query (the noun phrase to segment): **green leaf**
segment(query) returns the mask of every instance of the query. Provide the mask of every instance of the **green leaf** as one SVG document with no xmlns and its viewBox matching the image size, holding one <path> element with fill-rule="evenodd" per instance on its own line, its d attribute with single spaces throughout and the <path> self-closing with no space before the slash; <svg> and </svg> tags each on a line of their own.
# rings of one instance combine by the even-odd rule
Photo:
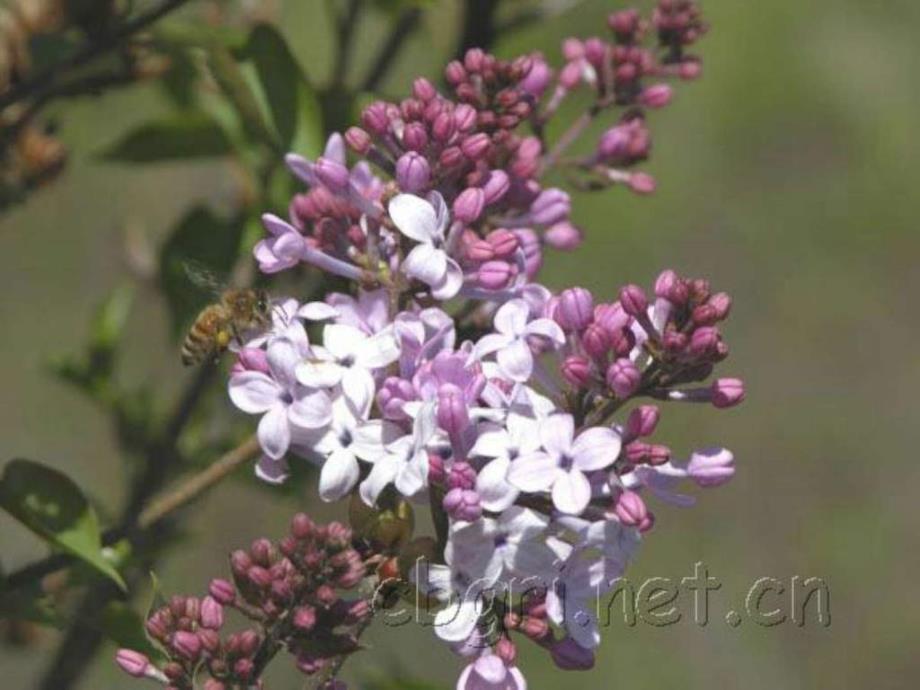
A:
<svg viewBox="0 0 920 690">
<path fill-rule="evenodd" d="M 142 163 L 228 155 L 233 152 L 230 143 L 223 131 L 213 120 L 201 113 L 190 113 L 170 117 L 147 123 L 130 132 L 101 154 L 102 158 L 112 161 Z"/>
<path fill-rule="evenodd" d="M 96 514 L 78 486 L 69 477 L 54 469 L 32 461 L 17 459 L 6 464 L 0 484 L 0 506 L 25 526 L 52 545 L 84 561 L 125 589 L 125 585 L 120 575 L 103 556 L 100 531 Z"/>
<path fill-rule="evenodd" d="M 132 285 L 126 284 L 115 289 L 99 307 L 94 315 L 91 328 L 92 348 L 109 350 L 116 347 L 120 340 L 125 326 L 132 310 L 134 291 Z"/>
<path fill-rule="evenodd" d="M 192 209 L 177 225 L 161 250 L 159 276 L 161 285 L 170 308 L 174 333 L 178 335 L 204 306 L 215 300 L 215 295 L 204 293 L 193 285 L 189 279 L 186 268 L 190 265 L 206 269 L 218 277 L 228 277 L 237 259 L 244 227 L 244 218 L 221 219 L 205 207 L 200 206 Z"/>
<path fill-rule="evenodd" d="M 273 27 L 267 24 L 257 24 L 251 32 L 244 54 L 254 65 L 281 143 L 286 150 L 293 151 L 312 157 L 321 153 L 323 141 L 323 129 L 320 105 L 315 92 L 281 34 Z"/>
</svg>

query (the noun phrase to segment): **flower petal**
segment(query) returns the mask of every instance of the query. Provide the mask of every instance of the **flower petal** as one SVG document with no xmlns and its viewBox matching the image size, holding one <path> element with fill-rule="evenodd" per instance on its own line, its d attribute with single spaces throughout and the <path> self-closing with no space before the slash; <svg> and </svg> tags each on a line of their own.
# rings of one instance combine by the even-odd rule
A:
<svg viewBox="0 0 920 690">
<path fill-rule="evenodd" d="M 265 413 L 259 423 L 257 432 L 259 443 L 266 455 L 275 460 L 279 459 L 285 455 L 290 444 L 291 437 L 286 406 L 277 404 Z"/>
<path fill-rule="evenodd" d="M 479 360 L 509 345 L 512 341 L 512 337 L 504 334 L 493 333 L 484 336 L 477 342 L 472 351 L 470 358 L 473 360 Z"/>
<path fill-rule="evenodd" d="M 605 427 L 592 427 L 583 432 L 577 437 L 572 445 L 572 453 L 574 465 L 583 471 L 591 471 L 605 468 L 614 462 L 620 453 L 621 445 L 620 438 L 612 429 Z"/>
<path fill-rule="evenodd" d="M 494 326 L 496 331 L 510 335 L 522 335 L 525 331 L 530 312 L 527 303 L 522 299 L 514 299 L 508 301 L 499 308 L 494 317 Z"/>
<path fill-rule="evenodd" d="M 402 262 L 401 269 L 406 275 L 417 279 L 430 286 L 438 285 L 443 282 L 447 268 L 447 256 L 444 251 L 436 248 L 429 244 L 418 244 L 410 252 Z"/>
<path fill-rule="evenodd" d="M 362 419 L 368 416 L 375 391 L 375 384 L 372 375 L 365 369 L 359 366 L 355 366 L 345 370 L 342 380 L 342 389 L 355 414 Z"/>
<path fill-rule="evenodd" d="M 507 477 L 508 481 L 522 491 L 533 492 L 548 490 L 553 484 L 560 472 L 556 459 L 545 453 L 538 452 L 531 455 L 519 457 L 511 463 Z"/>
<path fill-rule="evenodd" d="M 368 336 L 356 327 L 344 324 L 330 324 L 323 327 L 323 345 L 335 358 L 341 360 L 350 356 L 356 355 L 360 345 Z"/>
<path fill-rule="evenodd" d="M 390 201 L 388 208 L 389 215 L 399 230 L 406 236 L 418 242 L 427 243 L 436 237 L 438 229 L 438 221 L 435 208 L 429 203 L 420 197 L 409 194 L 399 194 Z"/>
<path fill-rule="evenodd" d="M 396 456 L 388 455 L 381 458 L 376 462 L 368 475 L 359 487 L 359 493 L 363 501 L 370 506 L 374 506 L 380 494 L 395 478 L 399 469 L 401 462 Z"/>
<path fill-rule="evenodd" d="M 339 448 L 328 457 L 322 467 L 319 484 L 319 494 L 323 500 L 329 502 L 338 500 L 346 496 L 361 475 L 358 463 L 353 453 L 346 449 Z"/>
<path fill-rule="evenodd" d="M 284 483 L 288 478 L 290 474 L 288 462 L 283 458 L 277 459 L 273 459 L 266 455 L 263 455 L 255 466 L 255 473 L 258 478 L 270 484 L 279 485 Z"/>
<path fill-rule="evenodd" d="M 438 300 L 445 301 L 450 299 L 457 295 L 463 285 L 464 279 L 463 272 L 459 265 L 456 261 L 448 257 L 446 264 L 446 268 L 442 280 L 437 284 L 431 284 L 431 293 L 434 298 Z"/>
<path fill-rule="evenodd" d="M 285 337 L 280 337 L 272 339 L 266 353 L 269 368 L 273 377 L 284 389 L 291 390 L 296 385 L 295 370 L 302 359 L 300 351 L 293 341 Z"/>
<path fill-rule="evenodd" d="M 334 361 L 306 360 L 297 365 L 295 372 L 297 380 L 305 386 L 316 388 L 326 388 L 338 385 L 341 381 L 345 369 Z"/>
<path fill-rule="evenodd" d="M 543 336 L 559 346 L 565 343 L 565 336 L 560 326 L 553 320 L 546 318 L 541 318 L 531 322 L 526 326 L 525 331 L 526 335 Z"/>
<path fill-rule="evenodd" d="M 386 329 L 363 341 L 357 350 L 356 356 L 358 364 L 369 369 L 375 369 L 384 367 L 396 361 L 400 354 L 400 349 L 393 329 Z"/>
<path fill-rule="evenodd" d="M 482 468 L 477 476 L 476 485 L 476 491 L 480 497 L 480 503 L 485 510 L 499 512 L 504 510 L 513 504 L 519 494 L 519 490 L 508 481 L 507 477 L 511 463 L 507 457 L 497 457 Z"/>
<path fill-rule="evenodd" d="M 306 429 L 317 429 L 328 425 L 332 419 L 332 403 L 327 393 L 323 391 L 314 391 L 303 394 L 288 407 L 288 418 L 293 425 Z"/>
<path fill-rule="evenodd" d="M 436 635 L 443 640 L 451 642 L 458 642 L 467 638 L 475 627 L 480 613 L 480 604 L 478 599 L 469 599 L 465 593 L 460 593 L 461 599 L 455 601 L 450 605 L 435 614 L 434 625 Z"/>
<path fill-rule="evenodd" d="M 554 506 L 562 512 L 570 514 L 580 514 L 587 506 L 591 497 L 590 485 L 584 474 L 579 469 L 573 469 L 567 472 L 559 472 L 552 488 L 552 495 Z"/>
<path fill-rule="evenodd" d="M 507 346 L 498 351 L 497 361 L 502 371 L 511 379 L 518 382 L 524 382 L 529 379 L 533 371 L 533 355 L 528 345 L 524 339 L 516 339 Z"/>
<path fill-rule="evenodd" d="M 574 424 L 572 416 L 567 414 L 552 414 L 542 421 L 539 428 L 542 445 L 547 452 L 557 458 L 570 452 L 572 444 L 574 429 Z"/>
<path fill-rule="evenodd" d="M 469 455 L 473 457 L 486 457 L 490 458 L 507 457 L 511 441 L 507 430 L 500 428 L 492 428 L 481 432 L 473 446 L 469 451 Z"/>
<path fill-rule="evenodd" d="M 229 383 L 229 395 L 234 405 L 242 411 L 249 414 L 262 414 L 279 402 L 282 390 L 278 383 L 264 373 L 255 371 L 246 371 L 232 376 Z"/>
</svg>

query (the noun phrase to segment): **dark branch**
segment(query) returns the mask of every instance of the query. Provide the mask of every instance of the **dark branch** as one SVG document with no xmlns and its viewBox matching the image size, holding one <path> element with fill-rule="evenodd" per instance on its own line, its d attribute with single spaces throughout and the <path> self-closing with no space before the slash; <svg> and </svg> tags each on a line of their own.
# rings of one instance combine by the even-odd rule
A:
<svg viewBox="0 0 920 690">
<path fill-rule="evenodd" d="M 406 39 L 416 28 L 422 15 L 422 10 L 418 8 L 411 8 L 403 11 L 394 23 L 390 33 L 373 60 L 371 68 L 362 85 L 362 90 L 370 92 L 378 90 L 381 82 L 388 72 L 399 53 Z"/>
</svg>

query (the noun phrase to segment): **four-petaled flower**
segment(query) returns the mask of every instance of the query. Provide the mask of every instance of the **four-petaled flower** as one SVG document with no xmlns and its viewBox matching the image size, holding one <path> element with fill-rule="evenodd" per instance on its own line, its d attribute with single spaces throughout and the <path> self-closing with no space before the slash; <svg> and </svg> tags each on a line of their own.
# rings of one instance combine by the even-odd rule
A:
<svg viewBox="0 0 920 690">
<path fill-rule="evenodd" d="M 564 333 L 558 324 L 547 318 L 530 319 L 531 309 L 524 299 L 513 299 L 502 305 L 495 314 L 494 323 L 495 332 L 482 337 L 476 344 L 472 353 L 472 359 L 480 359 L 495 352 L 498 364 L 504 374 L 514 381 L 521 382 L 527 381 L 532 375 L 534 367 L 534 359 L 528 337 L 544 338 L 554 345 L 562 345 L 565 341 Z"/>
</svg>

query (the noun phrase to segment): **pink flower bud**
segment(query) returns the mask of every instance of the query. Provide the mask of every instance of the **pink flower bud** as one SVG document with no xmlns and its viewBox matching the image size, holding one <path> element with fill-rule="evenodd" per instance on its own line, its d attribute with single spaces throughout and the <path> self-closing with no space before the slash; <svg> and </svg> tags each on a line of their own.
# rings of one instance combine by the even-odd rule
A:
<svg viewBox="0 0 920 690">
<path fill-rule="evenodd" d="M 461 192 L 454 201 L 453 206 L 453 214 L 456 219 L 464 223 L 471 223 L 478 219 L 482 213 L 485 199 L 485 194 L 481 188 L 470 187 Z"/>
<path fill-rule="evenodd" d="M 692 356 L 700 359 L 710 357 L 716 354 L 720 336 L 718 329 L 714 327 L 699 327 L 692 333 L 688 347 L 688 351 Z"/>
<path fill-rule="evenodd" d="M 344 136 L 346 142 L 353 151 L 362 156 L 367 154 L 371 146 L 371 137 L 366 131 L 358 127 L 350 127 L 346 132 Z"/>
<path fill-rule="evenodd" d="M 226 685 L 222 682 L 213 678 L 208 678 L 203 685 L 203 690 L 227 690 Z"/>
<path fill-rule="evenodd" d="M 520 245 L 518 238 L 512 231 L 502 228 L 498 228 L 487 235 L 486 240 L 492 248 L 496 257 L 506 259 L 512 257 L 515 253 Z"/>
<path fill-rule="evenodd" d="M 655 287 L 655 292 L 656 296 L 667 300 L 678 306 L 683 305 L 689 297 L 689 290 L 686 282 L 679 277 L 673 270 L 668 269 L 662 272 L 656 280 Z"/>
<path fill-rule="evenodd" d="M 584 48 L 585 58 L 593 65 L 598 66 L 603 62 L 606 55 L 606 44 L 600 39 L 596 37 L 592 37 L 584 40 Z"/>
<path fill-rule="evenodd" d="M 542 249 L 540 241 L 535 232 L 529 228 L 518 228 L 513 231 L 519 241 L 525 257 L 525 271 L 528 278 L 533 278 L 542 266 Z"/>
<path fill-rule="evenodd" d="M 564 639 L 553 643 L 550 647 L 550 651 L 553 661 L 560 669 L 567 670 L 588 670 L 594 667 L 595 659 L 593 651 L 582 647 L 575 642 L 572 638 L 568 637 Z"/>
<path fill-rule="evenodd" d="M 447 65 L 445 69 L 445 78 L 448 83 L 455 86 L 465 81 L 467 77 L 467 73 L 460 61 L 454 60 Z"/>
<path fill-rule="evenodd" d="M 439 426 L 449 435 L 452 441 L 456 442 L 469 425 L 470 421 L 467 406 L 462 391 L 457 385 L 447 383 L 442 385 L 438 391 L 437 421 Z"/>
<path fill-rule="evenodd" d="M 215 653 L 220 647 L 221 640 L 220 636 L 216 630 L 202 627 L 197 630 L 196 633 L 201 643 L 203 650 L 208 653 L 211 654 Z"/>
<path fill-rule="evenodd" d="M 744 385 L 742 379 L 732 378 L 721 378 L 713 382 L 710 389 L 711 395 L 711 399 L 713 406 L 720 409 L 732 407 L 739 404 L 744 400 L 745 394 Z"/>
<path fill-rule="evenodd" d="M 315 525 L 309 516 L 304 513 L 298 513 L 292 518 L 291 525 L 291 534 L 297 539 L 301 540 L 309 538 L 314 533 Z"/>
<path fill-rule="evenodd" d="M 116 656 L 116 664 L 126 673 L 137 678 L 145 677 L 150 666 L 149 659 L 144 655 L 131 649 L 118 649 Z"/>
<path fill-rule="evenodd" d="M 477 520 L 482 514 L 482 509 L 479 496 L 475 491 L 457 488 L 448 491 L 443 500 L 443 507 L 448 514 L 455 519 L 471 522 Z"/>
<path fill-rule="evenodd" d="M 617 398 L 622 399 L 628 398 L 637 390 L 641 380 L 641 373 L 634 363 L 629 358 L 620 358 L 611 364 L 606 373 L 606 380 L 608 385 L 613 391 Z"/>
<path fill-rule="evenodd" d="M 206 628 L 217 629 L 221 628 L 224 622 L 223 607 L 213 596 L 207 596 L 202 600 L 199 618 L 201 625 Z"/>
<path fill-rule="evenodd" d="M 250 554 L 254 562 L 266 567 L 270 566 L 273 559 L 274 551 L 273 546 L 271 541 L 265 538 L 258 538 L 251 543 L 250 550 Z"/>
<path fill-rule="evenodd" d="M 245 630 L 238 634 L 240 653 L 245 656 L 252 656 L 258 648 L 261 642 L 259 635 L 253 630 Z"/>
<path fill-rule="evenodd" d="M 619 295 L 619 301 L 625 313 L 634 317 L 645 317 L 647 313 L 648 303 L 645 293 L 638 285 L 630 284 L 621 288 Z"/>
<path fill-rule="evenodd" d="M 402 190 L 411 193 L 423 192 L 427 188 L 430 182 L 430 167 L 426 158 L 414 151 L 409 151 L 398 159 L 396 165 L 396 177 L 397 183 Z"/>
<path fill-rule="evenodd" d="M 454 122 L 457 129 L 461 132 L 465 132 L 469 131 L 475 127 L 477 120 L 477 112 L 472 106 L 465 104 L 459 104 L 454 110 Z"/>
<path fill-rule="evenodd" d="M 611 13 L 608 17 L 607 22 L 610 29 L 621 36 L 629 36 L 638 30 L 639 26 L 639 16 L 637 11 L 633 9 L 628 9 Z"/>
<path fill-rule="evenodd" d="M 576 87 L 582 79 L 583 71 L 583 66 L 580 60 L 575 60 L 567 63 L 562 69 L 559 74 L 559 84 L 564 90 L 569 91 Z"/>
<path fill-rule="evenodd" d="M 193 661 L 197 659 L 200 654 L 202 647 L 201 641 L 197 635 L 191 632 L 180 630 L 173 635 L 171 645 L 175 652 L 188 660 Z"/>
<path fill-rule="evenodd" d="M 531 218 L 536 225 L 552 225 L 565 219 L 569 216 L 571 208 L 570 196 L 559 188 L 551 188 L 542 191 L 532 203 L 530 209 Z"/>
<path fill-rule="evenodd" d="M 566 358 L 561 365 L 561 373 L 564 379 L 571 385 L 576 388 L 584 388 L 589 384 L 591 379 L 590 364 L 584 357 L 574 355 Z"/>
<path fill-rule="evenodd" d="M 604 132 L 599 141 L 597 149 L 597 155 L 601 158 L 606 159 L 610 158 L 617 159 L 624 157 L 628 152 L 631 139 L 631 133 L 628 125 L 621 124 L 610 128 Z"/>
<path fill-rule="evenodd" d="M 209 594 L 217 603 L 227 606 L 233 604 L 236 598 L 236 593 L 234 585 L 230 582 L 224 579 L 214 578 L 209 585 Z"/>
<path fill-rule="evenodd" d="M 606 330 L 600 324 L 592 323 L 585 330 L 581 337 L 582 345 L 586 353 L 591 357 L 597 360 L 603 360 L 607 355 L 611 347 L 611 340 Z"/>
<path fill-rule="evenodd" d="M 648 515 L 648 510 L 642 498 L 638 493 L 624 489 L 619 495 L 616 500 L 616 504 L 614 508 L 614 513 L 622 524 L 633 527 L 638 526 L 646 520 Z"/>
<path fill-rule="evenodd" d="M 297 629 L 303 632 L 309 632 L 315 626 L 316 620 L 316 612 L 313 607 L 304 605 L 294 610 L 292 622 Z"/>
<path fill-rule="evenodd" d="M 542 56 L 537 55 L 532 58 L 530 67 L 523 80 L 519 83 L 519 87 L 526 93 L 537 99 L 541 98 L 547 87 L 552 76 L 552 71 Z"/>
<path fill-rule="evenodd" d="M 655 84 L 644 89 L 639 96 L 639 102 L 643 105 L 649 108 L 662 108 L 669 104 L 673 96 L 673 92 L 670 86 L 666 84 Z"/>
<path fill-rule="evenodd" d="M 579 332 L 586 328 L 593 320 L 593 297 L 589 290 L 579 287 L 565 289 L 560 295 L 558 305 L 555 312 L 555 319 L 564 330 L 571 332 Z"/>
<path fill-rule="evenodd" d="M 503 170 L 495 169 L 489 172 L 488 177 L 485 183 L 482 187 L 485 195 L 485 204 L 490 205 L 495 204 L 503 198 L 510 188 L 510 181 L 508 175 Z"/>
<path fill-rule="evenodd" d="M 252 584 L 260 588 L 267 588 L 271 585 L 272 577 L 268 570 L 259 566 L 252 566 L 247 572 L 247 578 Z"/>
<path fill-rule="evenodd" d="M 381 101 L 377 101 L 368 105 L 362 113 L 362 122 L 365 128 L 378 135 L 385 134 L 389 128 L 390 119 L 387 110 L 386 104 Z"/>
<path fill-rule="evenodd" d="M 488 135 L 481 132 L 467 137 L 461 142 L 460 147 L 465 156 L 470 160 L 475 161 L 484 157 L 488 152 L 491 146 L 491 141 Z"/>
<path fill-rule="evenodd" d="M 342 163 L 325 157 L 319 157 L 314 165 L 313 169 L 316 176 L 324 185 L 332 191 L 338 193 L 344 192 L 347 188 L 349 183 L 349 171 Z"/>
<path fill-rule="evenodd" d="M 239 351 L 237 363 L 234 367 L 234 373 L 240 373 L 243 371 L 258 371 L 264 373 L 269 373 L 269 369 L 265 350 L 258 348 L 245 347 Z M 235 371 L 239 368 L 239 372 Z"/>
<path fill-rule="evenodd" d="M 654 405 L 642 405 L 632 411 L 626 423 L 626 436 L 631 439 L 649 436 L 653 433 L 659 420 L 660 414 L 658 407 Z"/>
<path fill-rule="evenodd" d="M 729 450 L 722 448 L 710 448 L 693 453 L 687 466 L 687 473 L 699 487 L 714 487 L 725 483 L 731 479 L 735 472 L 733 455 Z"/>
<path fill-rule="evenodd" d="M 702 74 L 702 64 L 697 60 L 686 60 L 679 65 L 678 74 L 681 79 L 688 81 L 696 79 Z"/>
<path fill-rule="evenodd" d="M 405 148 L 410 151 L 421 152 L 427 148 L 428 144 L 428 136 L 425 126 L 417 122 L 413 122 L 405 126 L 402 137 L 402 142 Z"/>
<path fill-rule="evenodd" d="M 513 266 L 506 261 L 495 260 L 491 261 L 487 261 L 481 265 L 477 272 L 477 281 L 479 285 L 488 290 L 497 290 L 505 288 L 509 283 L 514 275 L 514 271 Z"/>
<path fill-rule="evenodd" d="M 578 247 L 582 242 L 582 232 L 575 226 L 567 221 L 563 221 L 554 224 L 546 230 L 543 237 L 546 244 L 555 249 L 565 251 L 569 251 Z"/>
<path fill-rule="evenodd" d="M 657 187 L 657 183 L 654 177 L 646 173 L 638 172 L 630 174 L 628 181 L 628 185 L 632 191 L 638 194 L 645 195 L 654 193 Z"/>
<path fill-rule="evenodd" d="M 233 671 L 235 675 L 244 680 L 248 679 L 252 674 L 254 670 L 254 664 L 252 660 L 248 658 L 244 658 L 236 661 L 233 666 Z"/>
<path fill-rule="evenodd" d="M 508 636 L 502 636 L 496 644 L 495 647 L 495 653 L 506 665 L 513 665 L 517 656 L 517 648 L 513 641 Z"/>
<path fill-rule="evenodd" d="M 430 81 L 422 77 L 418 77 L 413 83 L 413 95 L 418 99 L 422 101 L 429 101 L 435 98 L 437 94 L 437 91 Z"/>
<path fill-rule="evenodd" d="M 564 58 L 569 61 L 579 59 L 584 56 L 584 45 L 582 41 L 573 37 L 569 37 L 564 40 L 562 46 L 562 53 Z"/>
</svg>

